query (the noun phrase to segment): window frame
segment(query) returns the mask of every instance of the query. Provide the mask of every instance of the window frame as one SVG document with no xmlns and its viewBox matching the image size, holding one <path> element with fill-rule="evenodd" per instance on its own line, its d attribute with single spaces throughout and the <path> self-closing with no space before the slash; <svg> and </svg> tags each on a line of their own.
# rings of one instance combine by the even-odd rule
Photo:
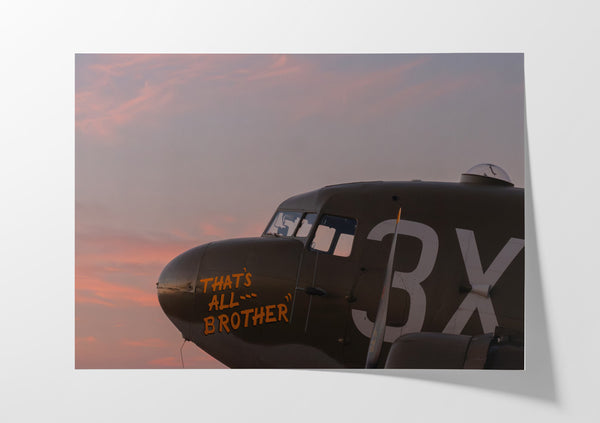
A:
<svg viewBox="0 0 600 423">
<path fill-rule="evenodd" d="M 295 230 L 292 236 L 294 238 L 300 240 L 308 240 L 312 233 L 315 227 L 315 223 L 319 221 L 320 214 L 317 212 L 310 212 L 304 211 L 302 215 L 301 216 L 300 221 Z M 315 216 L 315 220 L 306 236 L 300 237 L 297 236 L 297 234 L 302 225 L 302 223 L 305 217 L 310 214 L 314 214 Z"/>
<path fill-rule="evenodd" d="M 269 236 L 285 238 L 293 238 L 295 235 L 299 227 L 306 212 L 301 210 L 285 209 L 277 209 L 263 231 L 262 236 Z M 281 213 L 300 213 L 300 220 L 294 229 L 293 234 L 283 235 L 268 233 L 268 232 L 277 217 Z"/>
<path fill-rule="evenodd" d="M 316 222 L 319 222 L 311 227 L 311 232 L 307 238 L 306 247 L 309 251 L 322 254 L 325 254 L 341 258 L 349 258 L 353 255 L 354 251 L 354 244 L 356 237 L 359 222 L 357 218 L 321 212 L 318 214 Z M 347 256 L 339 255 L 335 255 L 334 252 L 338 245 L 339 239 L 339 235 L 334 245 L 330 244 L 328 251 L 317 250 L 312 248 L 312 244 L 318 228 L 321 224 L 322 219 L 327 216 L 330 216 L 336 218 L 351 220 L 355 221 L 355 225 L 352 243 L 350 250 L 350 252 Z"/>
</svg>

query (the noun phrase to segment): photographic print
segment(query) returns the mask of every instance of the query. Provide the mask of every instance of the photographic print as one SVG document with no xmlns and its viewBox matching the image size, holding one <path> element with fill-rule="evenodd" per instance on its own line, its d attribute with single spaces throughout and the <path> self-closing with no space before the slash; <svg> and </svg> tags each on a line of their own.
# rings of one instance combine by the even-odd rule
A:
<svg viewBox="0 0 600 423">
<path fill-rule="evenodd" d="M 75 368 L 321 368 L 524 369 L 524 88 L 523 53 L 458 54 L 156 54 L 76 54 L 75 63 Z"/>
</svg>

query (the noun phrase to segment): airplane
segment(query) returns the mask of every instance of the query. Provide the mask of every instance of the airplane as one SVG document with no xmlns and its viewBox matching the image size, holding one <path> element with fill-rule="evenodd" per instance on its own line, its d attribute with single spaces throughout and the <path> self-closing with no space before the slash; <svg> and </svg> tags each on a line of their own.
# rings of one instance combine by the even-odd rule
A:
<svg viewBox="0 0 600 423">
<path fill-rule="evenodd" d="M 524 190 L 514 186 L 505 170 L 488 162 L 475 166 L 461 175 L 459 182 L 426 182 L 419 180 L 400 182 L 360 182 L 332 185 L 289 198 L 280 204 L 260 237 L 223 240 L 197 246 L 175 257 L 163 270 L 156 285 L 160 307 L 185 338 L 230 368 L 325 368 L 524 369 Z"/>
</svg>

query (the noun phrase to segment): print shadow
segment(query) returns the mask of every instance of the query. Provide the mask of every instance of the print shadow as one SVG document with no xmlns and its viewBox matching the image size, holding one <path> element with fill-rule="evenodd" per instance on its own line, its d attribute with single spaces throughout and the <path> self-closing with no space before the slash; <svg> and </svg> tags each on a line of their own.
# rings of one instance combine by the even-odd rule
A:
<svg viewBox="0 0 600 423">
<path fill-rule="evenodd" d="M 537 233 L 532 192 L 532 187 L 527 126 L 525 117 L 525 279 L 525 341 L 525 371 L 497 370 L 438 370 L 416 369 L 365 370 L 343 370 L 346 372 L 375 374 L 383 376 L 419 379 L 466 386 L 502 392 L 558 404 L 559 400 L 556 385 L 544 299 L 542 275 L 539 258 Z"/>
</svg>

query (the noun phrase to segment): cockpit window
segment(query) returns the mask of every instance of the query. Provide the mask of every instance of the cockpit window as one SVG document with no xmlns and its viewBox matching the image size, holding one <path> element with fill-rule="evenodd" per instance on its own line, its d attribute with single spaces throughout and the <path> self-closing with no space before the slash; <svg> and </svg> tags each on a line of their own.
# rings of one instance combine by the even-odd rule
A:
<svg viewBox="0 0 600 423">
<path fill-rule="evenodd" d="M 310 246 L 311 250 L 318 251 L 343 257 L 348 257 L 351 252 L 357 223 L 355 219 L 327 215 L 323 215 L 321 219 L 315 233 Z"/>
<path fill-rule="evenodd" d="M 295 236 L 298 238 L 304 238 L 308 236 L 315 222 L 317 214 L 315 213 L 306 213 L 303 218 L 301 222 L 297 232 Z"/>
<path fill-rule="evenodd" d="M 280 211 L 276 215 L 273 220 L 270 226 L 265 233 L 266 234 L 278 236 L 292 236 L 294 232 L 300 221 L 302 214 L 301 212 Z"/>
<path fill-rule="evenodd" d="M 354 236 L 353 234 L 348 234 L 342 233 L 340 235 L 333 254 L 338 256 L 347 257 L 350 255 L 352 247 Z"/>
</svg>

